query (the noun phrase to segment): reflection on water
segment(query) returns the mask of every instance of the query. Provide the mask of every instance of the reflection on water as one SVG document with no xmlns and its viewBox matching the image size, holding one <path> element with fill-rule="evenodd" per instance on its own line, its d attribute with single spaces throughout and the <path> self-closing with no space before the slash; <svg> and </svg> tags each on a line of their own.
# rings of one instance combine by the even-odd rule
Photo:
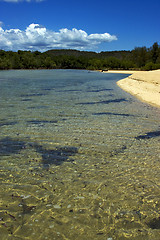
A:
<svg viewBox="0 0 160 240">
<path fill-rule="evenodd" d="M 96 72 L 62 70 L 40 70 L 38 71 L 0 71 L 0 78 L 0 161 L 1 187 L 0 210 L 0 225 L 1 239 L 59 239 L 82 240 L 95 239 L 122 240 L 127 239 L 134 240 L 159 240 L 160 232 L 160 172 L 159 168 L 160 152 L 159 148 L 160 138 L 159 124 L 160 110 L 140 102 L 116 86 L 116 81 L 126 76 L 119 74 L 103 74 Z"/>
</svg>

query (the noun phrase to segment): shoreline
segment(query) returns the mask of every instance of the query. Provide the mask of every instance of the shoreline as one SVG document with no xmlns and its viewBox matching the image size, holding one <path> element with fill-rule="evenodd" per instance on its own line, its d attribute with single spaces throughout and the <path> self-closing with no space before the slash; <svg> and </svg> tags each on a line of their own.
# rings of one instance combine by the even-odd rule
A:
<svg viewBox="0 0 160 240">
<path fill-rule="evenodd" d="M 106 71 L 106 73 L 120 73 L 133 74 L 129 76 L 128 77 L 118 81 L 117 84 L 120 88 L 134 96 L 140 100 L 149 104 L 155 107 L 156 107 L 160 108 L 160 70 L 146 71 L 118 71 L 114 70 L 116 71 Z"/>
<path fill-rule="evenodd" d="M 120 88 L 134 96 L 143 102 L 145 102 L 155 107 L 156 107 L 160 108 L 160 69 L 156 70 L 149 71 L 127 70 L 107 70 L 109 71 L 96 70 L 96 71 L 104 73 L 109 73 L 128 74 L 130 75 L 126 78 L 122 79 L 117 82 L 117 84 Z M 53 70 L 53 69 L 47 69 L 43 68 L 45 69 L 13 69 L 3 70 L 1 71 L 21 70 Z M 59 69 L 55 69 L 54 70 L 58 70 Z M 63 69 L 61 70 L 65 70 L 67 69 Z"/>
<path fill-rule="evenodd" d="M 126 74 L 132 74 L 137 72 L 141 72 L 142 71 L 134 70 L 110 70 L 106 71 L 102 71 L 105 73 L 113 73 Z"/>
</svg>

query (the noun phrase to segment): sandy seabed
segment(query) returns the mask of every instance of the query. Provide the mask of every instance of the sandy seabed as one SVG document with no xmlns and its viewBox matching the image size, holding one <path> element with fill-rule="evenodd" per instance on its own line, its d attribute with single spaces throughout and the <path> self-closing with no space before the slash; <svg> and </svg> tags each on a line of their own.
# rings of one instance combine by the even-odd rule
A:
<svg viewBox="0 0 160 240">
<path fill-rule="evenodd" d="M 153 71 L 136 71 L 131 75 L 128 77 L 117 82 L 117 85 L 123 89 L 124 90 L 135 96 L 141 100 L 157 107 L 160 107 L 160 70 L 155 70 Z M 133 73 L 129 71 L 130 72 L 123 71 L 123 74 L 124 73 L 128 74 Z M 122 73 L 122 71 L 121 72 L 117 71 L 114 72 L 121 73 Z"/>
</svg>

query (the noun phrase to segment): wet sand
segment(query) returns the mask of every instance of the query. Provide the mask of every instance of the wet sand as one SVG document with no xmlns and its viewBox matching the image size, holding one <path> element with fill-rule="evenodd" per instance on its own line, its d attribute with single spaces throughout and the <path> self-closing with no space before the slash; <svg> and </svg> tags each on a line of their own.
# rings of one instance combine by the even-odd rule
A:
<svg viewBox="0 0 160 240">
<path fill-rule="evenodd" d="M 141 100 L 157 107 L 160 107 L 160 70 L 155 70 L 153 71 L 136 71 L 130 76 L 117 82 L 117 85 L 123 89 L 136 97 Z M 109 71 L 111 74 L 111 72 L 118 73 L 124 73 L 129 74 L 132 72 L 128 71 Z"/>
<path fill-rule="evenodd" d="M 140 72 L 140 71 L 136 71 L 136 70 L 108 70 L 108 71 L 106 71 L 106 72 L 108 72 L 108 73 L 122 73 L 122 74 L 132 74 L 137 72 Z M 105 72 L 105 71 L 104 71 Z"/>
</svg>

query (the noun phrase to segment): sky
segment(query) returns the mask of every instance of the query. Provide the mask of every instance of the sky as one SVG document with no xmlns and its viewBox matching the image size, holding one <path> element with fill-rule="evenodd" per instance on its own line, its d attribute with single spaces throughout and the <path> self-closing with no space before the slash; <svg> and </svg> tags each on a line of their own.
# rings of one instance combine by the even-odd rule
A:
<svg viewBox="0 0 160 240">
<path fill-rule="evenodd" d="M 158 42 L 160 45 L 160 16 L 159 12 L 160 6 L 160 0 L 79 0 L 58 0 L 0 0 L 0 49 L 13 51 L 22 50 L 39 51 L 43 52 L 52 49 L 73 49 L 99 52 L 103 51 L 130 50 L 135 49 L 133 48 L 145 46 L 148 48 L 152 46 L 154 42 Z"/>
</svg>

